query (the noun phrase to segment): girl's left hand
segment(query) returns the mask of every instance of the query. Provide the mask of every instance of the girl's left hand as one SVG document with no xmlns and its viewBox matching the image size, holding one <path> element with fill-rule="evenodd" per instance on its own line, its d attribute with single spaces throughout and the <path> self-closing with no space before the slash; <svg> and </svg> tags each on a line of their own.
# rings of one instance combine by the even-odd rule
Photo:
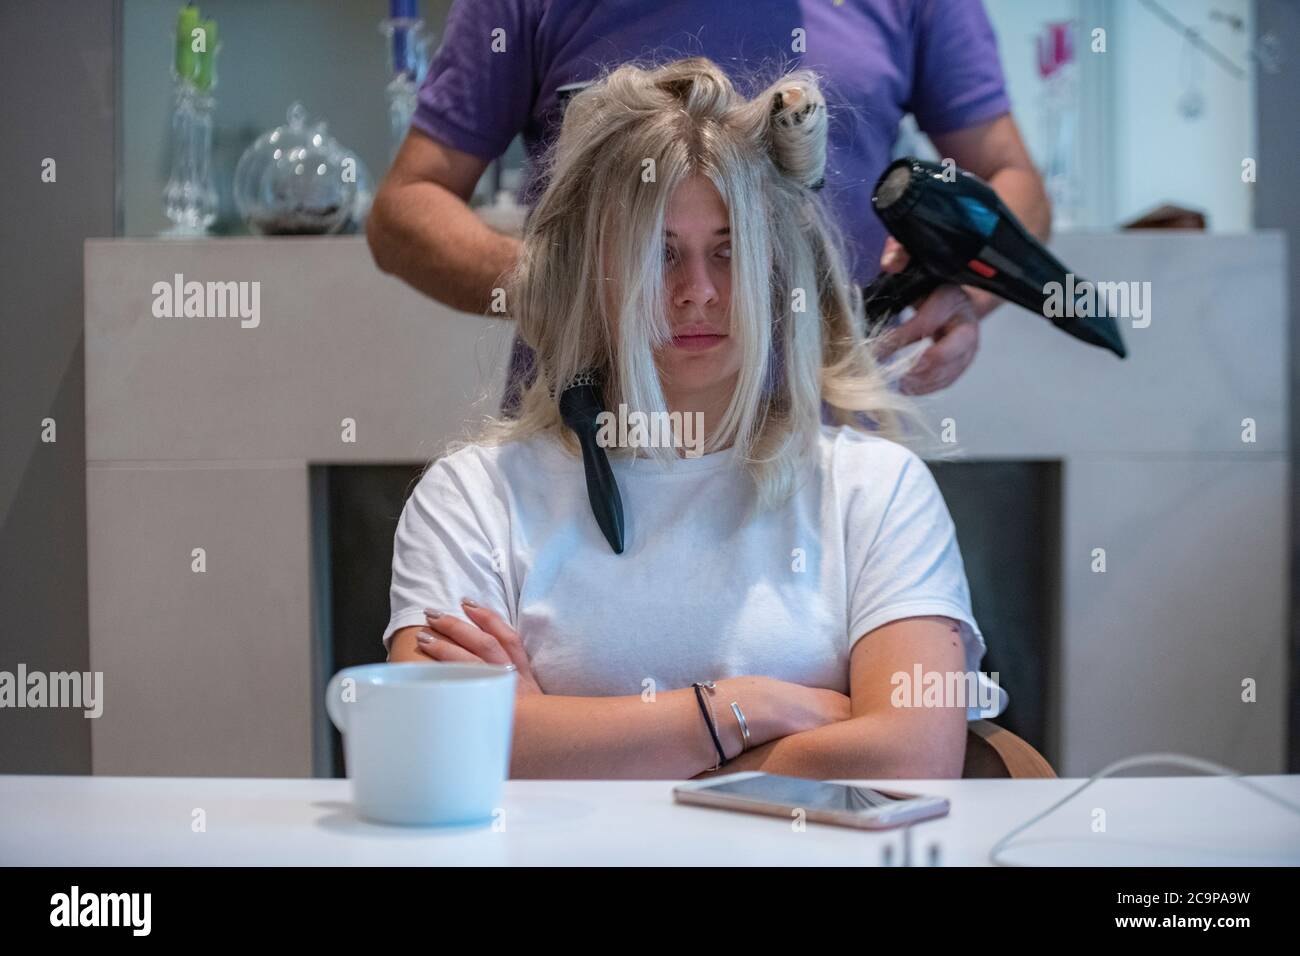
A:
<svg viewBox="0 0 1300 956">
<path fill-rule="evenodd" d="M 432 609 L 425 609 L 427 627 L 418 633 L 418 650 L 433 660 L 451 662 L 477 662 L 514 665 L 518 674 L 516 689 L 517 694 L 544 694 L 535 678 L 519 635 L 494 611 L 463 601 L 461 605 L 470 622 L 446 613 L 439 614 Z"/>
</svg>

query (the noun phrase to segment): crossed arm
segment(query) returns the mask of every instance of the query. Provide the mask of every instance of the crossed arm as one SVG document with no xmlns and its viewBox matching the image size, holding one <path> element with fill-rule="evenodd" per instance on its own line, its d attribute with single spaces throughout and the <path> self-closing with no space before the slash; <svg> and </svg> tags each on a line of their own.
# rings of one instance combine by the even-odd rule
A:
<svg viewBox="0 0 1300 956">
<path fill-rule="evenodd" d="M 956 621 L 935 616 L 904 618 L 879 627 L 857 640 L 850 658 L 850 697 L 759 676 L 718 680 L 717 715 L 725 752 L 734 758 L 715 773 L 716 753 L 691 687 L 658 694 L 652 707 L 638 695 L 614 697 L 574 697 L 543 694 L 533 678 L 517 634 L 490 610 L 465 608 L 469 622 L 447 615 L 425 627 L 402 628 L 392 637 L 389 661 L 470 660 L 514 664 L 520 671 L 511 777 L 678 779 L 752 770 L 821 779 L 912 779 L 960 777 L 965 752 L 966 708 L 898 708 L 891 701 L 896 673 L 965 671 L 965 655 Z M 740 729 L 726 704 L 738 699 L 759 745 L 742 754 Z M 421 630 L 434 635 L 433 640 L 418 644 Z"/>
<path fill-rule="evenodd" d="M 747 770 L 821 779 L 902 779 L 955 778 L 961 775 L 965 754 L 967 712 L 964 707 L 900 708 L 891 703 L 894 673 L 913 674 L 916 663 L 926 672 L 950 673 L 965 670 L 965 655 L 957 622 L 945 617 L 913 617 L 890 622 L 865 635 L 854 646 L 850 665 L 851 717 L 807 731 L 784 736 L 743 753 L 718 771 L 701 774 L 700 778 Z"/>
</svg>

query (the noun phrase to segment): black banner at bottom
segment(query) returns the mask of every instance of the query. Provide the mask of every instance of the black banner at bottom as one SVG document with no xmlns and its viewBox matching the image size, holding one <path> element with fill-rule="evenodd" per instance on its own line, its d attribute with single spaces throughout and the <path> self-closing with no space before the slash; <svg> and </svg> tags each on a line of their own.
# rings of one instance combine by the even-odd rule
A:
<svg viewBox="0 0 1300 956">
<path fill-rule="evenodd" d="M 0 870 L 0 924 L 7 942 L 48 935 L 76 937 L 76 942 L 154 940 L 210 942 L 287 939 L 299 944 L 369 938 L 378 933 L 447 926 L 512 930 L 525 936 L 624 927 L 630 941 L 645 933 L 658 940 L 683 931 L 764 937 L 777 930 L 820 935 L 839 929 L 859 933 L 888 928 L 927 942 L 990 932 L 1002 938 L 1049 932 L 1053 937 L 1195 934 L 1227 943 L 1244 930 L 1287 930 L 1293 922 L 1294 869 L 1200 869 L 908 868 L 846 869 L 557 868 L 543 876 L 537 869 L 284 868 L 31 868 Z"/>
</svg>

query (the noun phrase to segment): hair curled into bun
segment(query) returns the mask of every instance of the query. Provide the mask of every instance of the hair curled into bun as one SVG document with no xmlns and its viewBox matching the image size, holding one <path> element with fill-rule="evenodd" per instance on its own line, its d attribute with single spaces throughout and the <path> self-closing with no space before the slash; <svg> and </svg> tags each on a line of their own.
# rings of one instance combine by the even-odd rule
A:
<svg viewBox="0 0 1300 956">
<path fill-rule="evenodd" d="M 593 368 L 603 383 L 605 407 L 650 413 L 667 411 L 654 352 L 671 341 L 663 251 L 666 208 L 674 189 L 691 177 L 704 177 L 716 188 L 727 209 L 731 240 L 730 328 L 743 360 L 729 407 L 707 437 L 706 453 L 735 442 L 767 506 L 794 492 L 801 470 L 816 461 L 824 400 L 834 422 L 901 439 L 909 422 L 926 431 L 910 400 L 891 387 L 864 337 L 861 298 L 846 266 L 841 235 L 816 192 L 825 175 L 829 115 L 816 75 L 807 69 L 786 73 L 751 97 L 742 96 L 719 65 L 698 56 L 653 67 L 625 64 L 610 70 L 569 100 L 558 136 L 537 171 L 546 187 L 530 212 L 517 265 L 506 279 L 505 301 L 523 339 L 535 352 L 538 374 L 523 394 L 518 418 L 488 423 L 475 440 L 491 443 L 548 431 L 576 456 L 578 444 L 563 426 L 551 386 Z M 666 462 L 676 455 L 669 447 L 647 449 Z"/>
<path fill-rule="evenodd" d="M 771 100 L 770 119 L 768 133 L 773 161 L 784 173 L 809 188 L 818 189 L 824 184 L 828 129 L 826 104 L 814 75 L 808 72 L 799 72 L 776 84 L 765 93 Z"/>
</svg>

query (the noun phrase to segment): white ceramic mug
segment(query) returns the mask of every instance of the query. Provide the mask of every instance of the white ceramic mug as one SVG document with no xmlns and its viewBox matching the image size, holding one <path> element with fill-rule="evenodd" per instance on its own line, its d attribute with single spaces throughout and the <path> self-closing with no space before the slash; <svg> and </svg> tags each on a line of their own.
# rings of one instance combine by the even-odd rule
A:
<svg viewBox="0 0 1300 956">
<path fill-rule="evenodd" d="M 512 666 L 475 663 L 431 662 L 427 663 L 384 663 L 347 668 L 334 675 L 326 691 L 326 709 L 344 738 L 346 765 L 359 815 L 379 822 L 416 825 L 464 823 L 489 820 L 499 805 L 509 769 L 517 672 Z"/>
</svg>

